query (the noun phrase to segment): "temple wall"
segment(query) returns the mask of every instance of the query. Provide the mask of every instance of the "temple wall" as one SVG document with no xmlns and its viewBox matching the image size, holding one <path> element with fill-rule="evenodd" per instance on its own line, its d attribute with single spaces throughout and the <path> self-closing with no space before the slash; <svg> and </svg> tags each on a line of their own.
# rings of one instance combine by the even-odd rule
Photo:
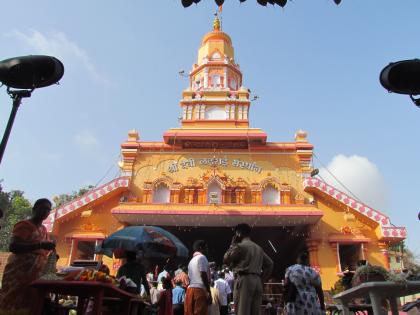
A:
<svg viewBox="0 0 420 315">
<path fill-rule="evenodd" d="M 320 221 L 311 228 L 311 239 L 315 239 L 319 241 L 318 250 L 318 258 L 324 290 L 329 290 L 339 278 L 340 272 L 337 251 L 337 243 L 345 245 L 358 244 L 362 244 L 363 258 L 373 265 L 377 265 L 386 266 L 385 257 L 381 251 L 375 231 L 377 224 L 369 221 L 359 216 L 355 215 L 355 212 L 351 212 L 344 206 L 337 203 L 327 201 L 322 198 L 316 198 L 316 206 L 325 213 Z"/>
<path fill-rule="evenodd" d="M 225 159 L 226 166 L 216 164 L 216 175 L 226 174 L 231 180 L 236 181 L 241 178 L 244 181 L 247 188 L 246 199 L 245 203 L 251 203 L 251 194 L 248 190 L 253 183 L 261 183 L 268 178 L 275 178 L 278 184 L 285 183 L 293 187 L 293 195 L 299 194 L 305 197 L 311 196 L 303 191 L 301 174 L 299 174 L 300 166 L 296 156 L 293 154 L 276 154 L 264 153 L 264 154 L 229 152 L 230 151 L 215 154 L 208 150 L 198 150 L 193 152 L 155 153 L 142 152 L 137 158 L 134 168 L 134 179 L 132 188 L 133 194 L 137 196 L 139 202 L 143 201 L 143 193 L 145 183 L 151 183 L 152 187 L 155 180 L 167 178 L 170 181 L 181 184 L 183 186 L 187 185 L 188 180 L 192 179 L 205 184 L 204 175 L 211 176 L 214 168 L 210 165 L 204 165 L 200 163 L 200 160 L 210 158 Z M 239 160 L 245 162 L 255 163 L 256 169 L 254 170 L 232 166 L 233 160 Z M 171 168 L 174 162 L 178 162 L 177 169 Z M 189 158 L 194 160 L 193 166 L 188 162 Z M 181 162 L 186 162 L 183 167 Z M 259 172 L 257 168 L 261 168 Z"/>
<path fill-rule="evenodd" d="M 73 214 L 66 219 L 56 224 L 53 233 L 56 237 L 57 241 L 57 252 L 60 257 L 58 264 L 60 266 L 65 266 L 69 264 L 69 257 L 71 245 L 71 235 L 78 233 L 89 234 L 102 233 L 106 236 L 123 227 L 110 213 L 111 209 L 118 205 L 121 196 L 120 194 L 111 198 L 103 200 L 99 203 L 86 209 L 82 209 Z M 114 261 L 104 255 L 103 260 L 110 268 Z M 92 210 L 90 217 L 81 217 L 82 212 Z"/>
</svg>

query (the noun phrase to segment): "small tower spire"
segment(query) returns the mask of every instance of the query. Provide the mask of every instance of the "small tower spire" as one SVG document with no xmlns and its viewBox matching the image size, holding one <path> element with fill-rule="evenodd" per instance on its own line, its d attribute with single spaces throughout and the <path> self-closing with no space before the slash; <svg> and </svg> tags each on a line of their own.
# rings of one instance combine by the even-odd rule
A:
<svg viewBox="0 0 420 315">
<path fill-rule="evenodd" d="M 213 31 L 220 31 L 221 29 L 221 24 L 217 13 L 215 13 L 215 18 L 213 22 Z"/>
</svg>

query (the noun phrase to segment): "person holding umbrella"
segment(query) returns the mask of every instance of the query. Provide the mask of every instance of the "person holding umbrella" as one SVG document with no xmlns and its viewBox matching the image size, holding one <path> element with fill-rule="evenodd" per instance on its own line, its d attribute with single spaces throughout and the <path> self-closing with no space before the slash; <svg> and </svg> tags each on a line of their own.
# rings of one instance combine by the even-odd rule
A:
<svg viewBox="0 0 420 315">
<path fill-rule="evenodd" d="M 119 278 L 124 276 L 132 280 L 136 283 L 137 287 L 137 292 L 139 293 L 141 289 L 141 284 L 143 284 L 145 290 L 148 296 L 150 296 L 149 287 L 146 276 L 144 266 L 137 259 L 136 252 L 130 251 L 126 251 L 126 263 L 121 266 L 118 270 L 116 277 Z"/>
</svg>

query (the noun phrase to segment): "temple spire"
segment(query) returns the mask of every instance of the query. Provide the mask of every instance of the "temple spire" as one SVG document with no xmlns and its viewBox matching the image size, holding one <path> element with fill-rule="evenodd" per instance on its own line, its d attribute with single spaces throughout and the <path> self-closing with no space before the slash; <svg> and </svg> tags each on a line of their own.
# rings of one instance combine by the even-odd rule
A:
<svg viewBox="0 0 420 315">
<path fill-rule="evenodd" d="M 213 31 L 221 31 L 221 24 L 217 13 L 215 13 L 215 18 L 213 22 Z"/>
</svg>

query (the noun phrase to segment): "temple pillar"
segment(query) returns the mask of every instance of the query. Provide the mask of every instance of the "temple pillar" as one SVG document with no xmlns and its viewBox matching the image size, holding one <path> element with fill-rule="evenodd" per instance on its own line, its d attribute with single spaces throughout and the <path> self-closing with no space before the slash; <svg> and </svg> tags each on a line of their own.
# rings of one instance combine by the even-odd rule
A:
<svg viewBox="0 0 420 315">
<path fill-rule="evenodd" d="M 281 190 L 281 196 L 280 194 L 281 200 L 281 204 L 291 204 L 291 190 L 289 185 L 282 185 Z"/>
<path fill-rule="evenodd" d="M 204 71 L 204 88 L 208 88 L 209 81 L 209 77 L 208 68 L 205 68 Z"/>
<path fill-rule="evenodd" d="M 178 189 L 173 189 L 172 191 L 171 189 L 170 202 L 173 203 L 179 203 L 180 199 L 180 190 Z"/>
<path fill-rule="evenodd" d="M 363 260 L 367 260 L 368 254 L 368 244 L 366 243 L 361 243 L 362 251 L 361 250 L 362 258 Z"/>
<path fill-rule="evenodd" d="M 340 272 L 340 264 L 338 248 L 338 243 L 336 242 L 330 242 L 330 247 L 332 251 L 335 258 L 336 267 L 336 271 L 337 273 Z"/>
<path fill-rule="evenodd" d="M 252 197 L 251 203 L 256 204 L 260 204 L 262 199 L 262 194 L 260 190 L 252 190 L 251 193 L 251 199 Z"/>
<path fill-rule="evenodd" d="M 235 191 L 236 203 L 241 204 L 245 203 L 245 189 L 236 189 Z"/>
<path fill-rule="evenodd" d="M 384 268 L 388 270 L 389 272 L 390 268 L 389 253 L 389 251 L 388 244 L 384 242 L 379 242 L 378 245 L 380 249 L 381 254 L 382 253 L 384 265 Z"/>
<path fill-rule="evenodd" d="M 309 254 L 310 263 L 312 267 L 313 267 L 317 270 L 320 270 L 320 267 L 318 259 L 318 246 L 320 242 L 319 240 L 309 239 L 307 239 L 306 242 L 307 249 Z"/>
<path fill-rule="evenodd" d="M 148 182 L 144 182 L 143 191 L 143 203 L 151 203 L 152 201 L 152 196 L 153 186 L 151 182 L 147 181 Z"/>
<path fill-rule="evenodd" d="M 202 204 L 206 203 L 206 193 L 205 195 L 206 190 L 203 188 L 199 188 L 198 191 L 198 204 Z"/>
<path fill-rule="evenodd" d="M 251 203 L 253 204 L 257 204 L 257 191 L 253 190 L 251 192 Z"/>
<path fill-rule="evenodd" d="M 152 190 L 150 189 L 144 189 L 143 192 L 143 203 L 151 203 L 152 201 Z"/>
<path fill-rule="evenodd" d="M 230 188 L 226 188 L 224 191 L 224 203 L 232 203 L 232 190 Z"/>
<path fill-rule="evenodd" d="M 256 198 L 256 202 L 257 204 L 261 204 L 262 202 L 262 192 L 260 189 L 258 192 L 257 190 Z"/>
<path fill-rule="evenodd" d="M 194 202 L 194 195 L 195 189 L 193 188 L 187 188 L 189 189 L 185 189 L 185 200 L 186 198 L 185 202 L 191 204 Z"/>
<path fill-rule="evenodd" d="M 67 262 L 67 266 L 71 266 L 70 265 L 72 261 L 72 258 L 74 250 L 74 244 L 75 246 L 74 242 L 75 243 L 73 238 L 72 237 L 71 241 L 69 253 Z"/>
</svg>

